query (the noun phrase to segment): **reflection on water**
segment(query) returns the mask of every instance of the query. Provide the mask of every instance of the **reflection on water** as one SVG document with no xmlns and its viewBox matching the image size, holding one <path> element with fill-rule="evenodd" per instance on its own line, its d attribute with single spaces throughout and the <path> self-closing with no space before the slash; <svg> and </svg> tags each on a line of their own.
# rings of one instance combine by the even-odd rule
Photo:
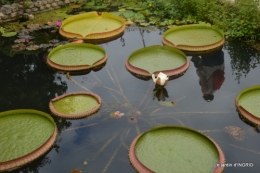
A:
<svg viewBox="0 0 260 173">
<path fill-rule="evenodd" d="M 156 84 L 154 89 L 153 90 L 153 99 L 157 98 L 158 101 L 164 101 L 167 100 L 165 99 L 169 97 L 168 94 L 168 93 L 165 87 L 161 86 Z"/>
<path fill-rule="evenodd" d="M 232 70 L 232 72 L 235 76 L 237 78 L 235 78 L 238 82 L 239 85 L 240 81 L 242 76 L 246 77 L 247 75 L 250 71 L 251 70 L 257 67 L 260 62 L 260 52 L 257 52 L 253 50 L 254 49 L 246 45 L 246 44 L 242 42 L 233 41 L 229 41 L 224 47 L 227 51 L 230 57 L 230 62 Z"/>
<path fill-rule="evenodd" d="M 35 172 L 43 173 L 47 172 L 68 173 L 72 170 L 77 169 L 87 172 L 112 173 L 118 172 L 131 173 L 136 172 L 130 163 L 128 156 L 128 149 L 133 139 L 139 134 L 159 125 L 181 125 L 199 130 L 209 136 L 219 144 L 225 155 L 227 163 L 254 163 L 253 167 L 225 167 L 225 172 L 233 173 L 256 172 L 260 169 L 258 160 L 260 153 L 259 145 L 260 137 L 254 128 L 241 121 L 236 110 L 234 102 L 236 96 L 243 89 L 250 86 L 259 84 L 258 78 L 260 70 L 256 62 L 254 69 L 250 67 L 246 77 L 240 76 L 238 85 L 235 71 L 241 71 L 239 61 L 234 61 L 235 46 L 227 42 L 222 51 L 217 55 L 218 62 L 212 62 L 215 55 L 208 57 L 194 57 L 201 63 L 191 65 L 184 75 L 178 78 L 170 80 L 164 89 L 157 88 L 152 80 L 142 80 L 129 73 L 124 65 L 127 58 L 132 52 L 145 46 L 161 44 L 162 31 L 152 28 L 145 29 L 136 27 L 128 27 L 123 36 L 117 40 L 100 45 L 107 51 L 108 61 L 104 67 L 98 71 L 74 76 L 56 73 L 44 63 L 41 57 L 24 57 L 20 55 L 12 58 L 4 57 L 0 63 L 1 96 L 0 94 L 1 111 L 22 108 L 34 108 L 49 113 L 48 106 L 50 99 L 62 94 L 75 91 L 91 91 L 99 95 L 102 99 L 102 107 L 97 113 L 87 118 L 76 120 L 68 120 L 57 118 L 55 120 L 60 132 L 54 148 L 44 156 L 38 159 L 33 163 L 24 167 L 19 171 L 24 173 Z M 224 70 L 220 66 L 225 68 L 224 81 L 214 92 L 214 99 L 210 102 L 206 102 L 202 96 L 206 94 L 213 94 L 212 83 L 210 92 L 208 84 L 204 86 L 199 84 L 201 80 L 206 80 L 217 69 Z M 243 54 L 252 59 L 260 59 L 256 52 L 248 52 Z M 112 116 L 117 110 L 124 115 L 116 117 Z M 154 89 L 158 90 L 159 94 L 154 94 Z"/>
<path fill-rule="evenodd" d="M 205 55 L 200 56 L 202 57 L 196 56 L 192 56 L 191 60 L 196 68 L 196 72 L 200 79 L 199 78 L 199 83 L 201 87 L 201 90 L 203 94 L 203 98 L 207 101 L 211 102 L 214 98 L 214 91 L 219 90 L 225 79 L 224 74 L 224 54 L 222 50 L 216 52 Z"/>
<path fill-rule="evenodd" d="M 52 98 L 63 93 L 67 91 L 67 86 L 66 82 L 62 80 L 62 76 L 51 70 L 47 66 L 43 61 L 41 54 L 39 57 L 15 55 L 14 57 L 7 57 L 1 54 L 0 71 L 0 80 L 2 81 L 0 87 L 1 94 L 0 99 L 0 105 L 1 103 L 0 111 L 9 110 L 14 108 L 29 109 L 29 108 L 36 109 L 43 111 L 48 111 L 48 105 L 46 105 L 46 101 L 48 101 Z"/>
</svg>

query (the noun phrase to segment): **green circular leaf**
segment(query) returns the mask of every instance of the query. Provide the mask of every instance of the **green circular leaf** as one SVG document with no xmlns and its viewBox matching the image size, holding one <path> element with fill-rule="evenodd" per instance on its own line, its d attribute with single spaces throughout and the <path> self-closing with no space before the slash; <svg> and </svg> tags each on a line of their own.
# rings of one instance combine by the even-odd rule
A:
<svg viewBox="0 0 260 173">
<path fill-rule="evenodd" d="M 90 44 L 84 43 L 81 44 L 77 43 L 70 43 L 65 45 L 56 47 L 49 53 L 48 58 L 53 62 L 60 65 L 67 66 L 74 66 L 87 65 L 91 66 L 92 65 L 96 62 L 102 59 L 106 55 L 105 51 L 102 47 Z"/>
<path fill-rule="evenodd" d="M 180 26 L 172 28 L 168 30 L 164 33 L 164 38 L 172 43 L 176 46 L 180 45 L 197 46 L 205 46 L 213 44 L 220 41 L 224 38 L 224 36 L 223 32 L 216 28 L 211 26 L 205 25 L 183 25 L 185 26 Z"/>
<path fill-rule="evenodd" d="M 176 49 L 172 48 L 168 46 L 163 46 L 155 45 L 157 46 L 152 46 L 140 49 L 136 51 L 129 56 L 128 61 L 132 66 L 148 71 L 151 74 L 162 71 L 171 70 L 175 69 L 184 65 L 187 61 L 186 55 L 180 51 Z"/>
<path fill-rule="evenodd" d="M 55 127 L 53 120 L 49 115 L 39 111 L 33 110 L 15 110 L 11 111 L 8 111 L 0 113 L 0 125 L 1 129 L 0 138 L 0 162 L 4 162 L 20 158 L 34 151 L 43 145 L 52 135 L 54 131 Z"/>
<path fill-rule="evenodd" d="M 219 164 L 219 155 L 218 150 L 213 142 L 208 138 L 204 135 L 194 130 L 189 129 L 184 127 L 170 126 L 165 126 L 161 127 L 158 127 L 151 130 L 142 134 L 138 139 L 135 146 L 135 152 L 136 156 L 141 163 L 152 171 L 158 173 L 181 172 L 213 172 L 218 162 Z"/>
<path fill-rule="evenodd" d="M 52 102 L 55 109 L 59 112 L 65 114 L 79 114 L 90 110 L 99 105 L 99 104 L 98 100 L 94 97 L 89 95 L 84 95 L 78 94 L 80 95 L 70 95 L 62 98 L 58 100 Z"/>
<path fill-rule="evenodd" d="M 238 96 L 238 102 L 239 106 L 241 106 L 250 113 L 255 116 L 259 118 L 260 118 L 260 86 L 255 86 L 247 88 L 241 92 Z"/>
<path fill-rule="evenodd" d="M 62 25 L 60 29 L 60 33 L 65 36 L 71 38 L 75 37 L 82 38 L 84 39 L 93 34 L 97 34 L 92 39 L 96 38 L 99 39 L 99 37 L 104 38 L 119 34 L 118 32 L 123 32 L 124 28 L 124 21 L 121 17 L 105 12 L 100 13 L 94 12 L 88 12 L 90 13 L 86 13 L 73 16 L 66 19 L 62 22 Z"/>
</svg>

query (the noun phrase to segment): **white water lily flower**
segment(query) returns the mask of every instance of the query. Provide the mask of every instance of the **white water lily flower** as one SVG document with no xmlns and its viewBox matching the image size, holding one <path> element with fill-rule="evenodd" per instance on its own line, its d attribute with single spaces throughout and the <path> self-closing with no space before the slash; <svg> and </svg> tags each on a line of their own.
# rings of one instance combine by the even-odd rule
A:
<svg viewBox="0 0 260 173">
<path fill-rule="evenodd" d="M 152 78 L 153 80 L 157 85 L 164 86 L 166 85 L 169 79 L 169 77 L 165 74 L 161 72 L 157 75 L 157 77 L 156 79 L 154 74 L 152 74 Z"/>
</svg>

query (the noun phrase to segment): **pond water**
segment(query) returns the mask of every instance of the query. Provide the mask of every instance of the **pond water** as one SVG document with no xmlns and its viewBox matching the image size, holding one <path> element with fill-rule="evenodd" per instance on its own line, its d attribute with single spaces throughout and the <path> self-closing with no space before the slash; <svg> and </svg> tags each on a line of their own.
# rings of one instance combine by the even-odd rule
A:
<svg viewBox="0 0 260 173">
<path fill-rule="evenodd" d="M 152 45 L 162 45 L 161 38 L 164 31 L 153 27 L 140 28 L 135 26 L 129 26 L 122 37 L 108 43 L 100 44 L 108 53 L 108 60 L 104 67 L 98 71 L 92 71 L 88 74 L 70 75 L 68 79 L 65 74 L 59 73 L 48 67 L 44 61 L 44 52 L 37 55 L 17 55 L 9 58 L 1 52 L 0 73 L 0 92 L 0 112 L 15 109 L 36 109 L 51 114 L 48 107 L 50 99 L 63 94 L 76 91 L 91 91 L 99 95 L 102 99 L 102 105 L 100 110 L 92 116 L 77 120 L 69 120 L 54 117 L 59 130 L 59 134 L 53 148 L 45 155 L 20 169 L 12 172 L 29 173 L 68 173 L 76 168 L 84 172 L 113 173 L 121 172 L 128 173 L 136 172 L 130 163 L 128 156 L 129 147 L 134 138 L 141 133 L 159 125 L 173 125 L 186 126 L 203 132 L 215 141 L 221 148 L 230 167 L 226 167 L 224 172 L 231 173 L 257 172 L 260 168 L 259 157 L 260 159 L 260 134 L 250 125 L 240 119 L 235 106 L 235 99 L 239 92 L 245 88 L 259 84 L 260 66 L 259 68 L 260 55 L 256 52 L 242 43 L 238 42 L 226 42 L 222 50 L 224 54 L 224 75 L 225 79 L 220 89 L 215 91 L 213 101 L 206 101 L 203 97 L 202 90 L 194 63 L 190 61 L 190 67 L 183 76 L 169 81 L 165 88 L 168 94 L 163 103 L 153 93 L 156 84 L 151 80 L 142 80 L 129 73 L 124 64 L 129 55 L 135 50 Z M 234 163 L 252 163 L 254 167 L 233 167 Z M 123 112 L 124 116 L 117 118 L 110 116 L 115 111 Z M 177 104 L 170 106 L 166 106 L 161 103 L 168 104 L 174 100 Z M 188 59 L 193 58 L 188 55 Z"/>
</svg>

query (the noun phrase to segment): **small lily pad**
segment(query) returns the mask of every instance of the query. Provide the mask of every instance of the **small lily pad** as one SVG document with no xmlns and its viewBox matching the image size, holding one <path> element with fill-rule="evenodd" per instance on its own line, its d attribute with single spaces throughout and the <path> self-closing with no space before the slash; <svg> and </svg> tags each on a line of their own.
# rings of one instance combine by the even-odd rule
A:
<svg viewBox="0 0 260 173">
<path fill-rule="evenodd" d="M 54 48 L 48 55 L 47 63 L 52 67 L 60 70 L 69 71 L 86 70 L 100 65 L 105 62 L 106 62 L 107 58 L 107 56 L 105 50 L 101 47 L 96 45 L 84 43 L 70 43 Z"/>
<path fill-rule="evenodd" d="M 124 8 L 122 8 L 117 11 L 121 12 L 125 12 L 127 10 Z"/>
<path fill-rule="evenodd" d="M 17 32 L 6 32 L 1 35 L 4 37 L 12 37 L 18 34 L 17 33 Z"/>
<path fill-rule="evenodd" d="M 141 23 L 138 25 L 146 27 L 147 25 L 148 27 L 149 23 Z"/>
<path fill-rule="evenodd" d="M 101 104 L 101 98 L 97 95 L 93 93 L 89 92 L 75 92 L 71 93 L 65 94 L 55 98 L 50 101 L 49 106 L 50 109 L 53 114 L 64 118 L 68 118 L 72 119 L 85 117 L 90 115 L 97 111 L 100 108 Z"/>
</svg>

